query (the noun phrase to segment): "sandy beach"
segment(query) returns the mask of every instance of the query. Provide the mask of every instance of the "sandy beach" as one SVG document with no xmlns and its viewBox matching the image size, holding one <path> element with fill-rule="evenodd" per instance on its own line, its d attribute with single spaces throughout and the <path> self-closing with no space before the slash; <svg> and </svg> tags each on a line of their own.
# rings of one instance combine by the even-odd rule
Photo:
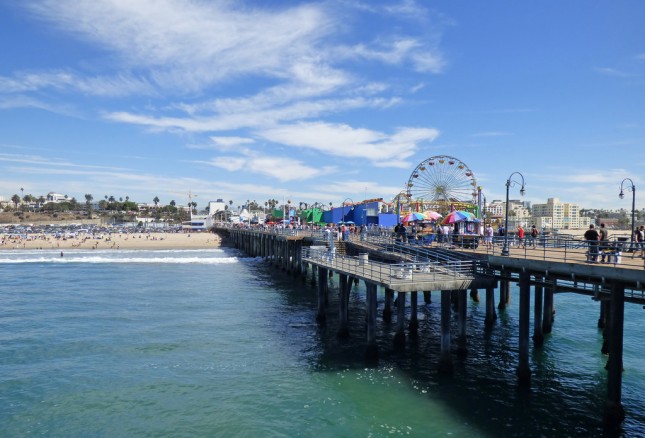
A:
<svg viewBox="0 0 645 438">
<path fill-rule="evenodd" d="M 6 235 L 0 235 L 0 250 L 41 249 L 73 250 L 79 249 L 197 249 L 216 248 L 220 246 L 220 237 L 214 234 L 205 232 L 181 233 L 170 233 L 159 232 L 155 233 L 117 233 L 93 235 L 82 234 L 69 238 L 58 238 L 51 235 L 39 234 L 31 234 L 24 238 Z"/>
</svg>

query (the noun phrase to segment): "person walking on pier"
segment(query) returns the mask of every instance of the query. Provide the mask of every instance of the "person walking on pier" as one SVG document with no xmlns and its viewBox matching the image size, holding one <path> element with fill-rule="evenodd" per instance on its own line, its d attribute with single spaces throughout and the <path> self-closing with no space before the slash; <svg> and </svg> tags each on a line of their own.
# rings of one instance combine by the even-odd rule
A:
<svg viewBox="0 0 645 438">
<path fill-rule="evenodd" d="M 485 246 L 491 248 L 493 245 L 493 240 L 494 232 L 493 228 L 491 224 L 488 224 L 484 231 L 484 240 Z"/>
<path fill-rule="evenodd" d="M 609 241 L 608 243 L 609 235 L 608 231 L 605 227 L 605 223 L 601 223 L 600 225 L 600 229 L 598 231 L 599 235 L 600 247 L 600 251 L 601 251 L 608 248 L 609 246 Z"/>
<path fill-rule="evenodd" d="M 638 249 L 640 248 L 640 257 L 645 259 L 645 226 L 641 225 L 640 228 L 636 227 L 634 231 L 635 235 L 634 237 L 637 242 L 632 254 L 633 259 Z"/>
<path fill-rule="evenodd" d="M 525 231 L 523 227 L 520 224 L 517 228 L 518 246 L 519 247 L 517 248 L 522 247 L 526 248 L 524 239 L 525 235 Z"/>
<path fill-rule="evenodd" d="M 539 234 L 539 232 L 536 227 L 535 225 L 532 225 L 530 233 L 530 243 L 533 248 L 536 248 L 537 246 L 537 238 Z"/>
<path fill-rule="evenodd" d="M 595 229 L 594 225 L 592 223 L 586 233 L 585 231 L 584 237 L 588 242 L 588 247 L 587 262 L 593 263 L 597 263 L 598 253 L 598 247 L 599 233 Z"/>
</svg>

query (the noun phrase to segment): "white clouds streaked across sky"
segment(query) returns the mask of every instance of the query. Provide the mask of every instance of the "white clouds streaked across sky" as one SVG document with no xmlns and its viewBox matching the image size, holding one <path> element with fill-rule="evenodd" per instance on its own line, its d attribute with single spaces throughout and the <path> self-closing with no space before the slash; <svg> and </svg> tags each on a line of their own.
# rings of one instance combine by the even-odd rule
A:
<svg viewBox="0 0 645 438">
<path fill-rule="evenodd" d="M 187 203 L 189 190 L 202 202 L 222 198 L 240 204 L 251 198 L 262 204 L 268 198 L 340 204 L 344 199 L 391 198 L 403 189 L 412 171 L 420 161 L 435 155 L 453 155 L 471 167 L 488 200 L 503 199 L 507 176 L 518 170 L 526 177 L 526 200 L 540 203 L 552 196 L 587 207 L 630 208 L 629 202 L 617 198 L 621 181 L 627 177 L 643 188 L 645 160 L 645 4 L 639 0 L 599 1 L 592 9 L 584 0 L 535 4 L 502 2 L 432 3 L 417 1 L 211 1 L 35 0 L 0 4 L 0 198 L 23 193 L 38 196 L 54 190 L 83 200 L 86 192 L 101 200 L 106 195 L 149 203 L 157 195 L 163 202 Z M 645 208 L 645 201 L 637 190 L 637 208 Z"/>
</svg>

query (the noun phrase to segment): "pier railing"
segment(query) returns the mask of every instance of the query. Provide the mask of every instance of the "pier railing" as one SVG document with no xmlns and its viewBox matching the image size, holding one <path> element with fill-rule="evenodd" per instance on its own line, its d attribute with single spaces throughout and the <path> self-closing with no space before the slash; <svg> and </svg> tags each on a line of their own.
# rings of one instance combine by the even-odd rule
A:
<svg viewBox="0 0 645 438">
<path fill-rule="evenodd" d="M 484 269 L 477 261 L 469 260 L 460 260 L 441 262 L 428 259 L 420 259 L 408 262 L 396 263 L 386 263 L 370 260 L 367 254 L 362 254 L 357 257 L 336 255 L 327 248 L 303 248 L 303 260 L 312 262 L 322 267 L 326 267 L 367 278 L 383 283 L 411 283 L 446 280 L 448 278 L 472 278 L 478 273 L 483 273 Z"/>
<path fill-rule="evenodd" d="M 641 248 L 633 247 L 625 236 L 612 236 L 607 243 L 599 243 L 596 256 L 596 248 L 586 240 L 565 234 L 558 235 L 541 235 L 534 239 L 529 236 L 525 237 L 521 243 L 516 236 L 508 236 L 509 257 L 571 263 L 596 263 L 631 269 L 645 269 L 645 259 L 640 257 Z M 474 235 L 458 235 L 436 236 L 429 244 L 427 239 L 403 239 L 386 230 L 376 229 L 363 234 L 350 233 L 347 238 L 350 242 L 371 245 L 387 252 L 392 252 L 413 257 L 424 257 L 423 247 L 445 250 L 433 256 L 438 260 L 442 258 L 446 261 L 464 259 L 459 254 L 480 254 L 501 256 L 504 240 L 504 236 L 494 236 L 491 244 L 486 244 L 482 236 Z M 324 244 L 329 241 L 329 235 L 322 230 L 272 227 L 265 229 L 257 228 L 252 231 L 281 235 L 288 237 L 310 237 L 318 244 Z"/>
</svg>

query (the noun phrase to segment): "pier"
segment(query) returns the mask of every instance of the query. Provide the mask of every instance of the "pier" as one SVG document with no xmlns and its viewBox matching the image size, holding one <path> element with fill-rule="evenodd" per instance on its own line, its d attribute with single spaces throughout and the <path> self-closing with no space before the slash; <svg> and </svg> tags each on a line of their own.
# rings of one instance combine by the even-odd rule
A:
<svg viewBox="0 0 645 438">
<path fill-rule="evenodd" d="M 457 342 L 459 354 L 467 352 L 465 333 L 468 294 L 478 301 L 480 289 L 485 291 L 486 326 L 493 327 L 497 317 L 495 309 L 504 309 L 509 300 L 510 283 L 517 283 L 519 287 L 519 357 L 517 367 L 518 385 L 530 386 L 531 374 L 529 357 L 531 340 L 534 348 L 541 348 L 545 335 L 553 330 L 554 294 L 565 292 L 586 295 L 599 303 L 598 327 L 603 330 L 602 353 L 607 354 L 607 397 L 603 418 L 607 424 L 619 424 L 625 416 L 621 401 L 622 394 L 624 303 L 645 305 L 645 272 L 642 260 L 623 255 L 623 260 L 607 259 L 606 263 L 594 262 L 580 242 L 546 241 L 534 248 L 511 248 L 510 256 L 502 256 L 499 248 L 461 247 L 450 244 L 429 246 L 399 242 L 383 236 L 366 236 L 345 241 L 332 241 L 320 231 L 273 230 L 269 231 L 224 227 L 213 229 L 222 239 L 251 256 L 263 257 L 272 265 L 294 275 L 306 275 L 309 268 L 317 287 L 318 300 L 317 321 L 324 324 L 328 310 L 329 277 L 336 274 L 339 279 L 339 337 L 347 336 L 348 299 L 353 283 L 364 281 L 366 288 L 366 360 L 377 361 L 376 326 L 378 315 L 377 291 L 382 288 L 385 298 L 381 318 L 389 320 L 392 316 L 393 303 L 396 298 L 397 326 L 393 342 L 398 346 L 405 345 L 407 338 L 418 336 L 416 316 L 418 292 L 423 293 L 427 303 L 432 292 L 439 292 L 441 301 L 441 330 L 439 370 L 448 373 L 452 370 L 451 346 L 453 342 L 450 324 L 453 309 L 457 311 L 458 325 Z M 405 306 L 410 303 L 410 318 L 406 333 Z M 533 303 L 533 334 L 530 333 L 531 303 Z M 499 291 L 496 305 L 495 290 Z"/>
</svg>

